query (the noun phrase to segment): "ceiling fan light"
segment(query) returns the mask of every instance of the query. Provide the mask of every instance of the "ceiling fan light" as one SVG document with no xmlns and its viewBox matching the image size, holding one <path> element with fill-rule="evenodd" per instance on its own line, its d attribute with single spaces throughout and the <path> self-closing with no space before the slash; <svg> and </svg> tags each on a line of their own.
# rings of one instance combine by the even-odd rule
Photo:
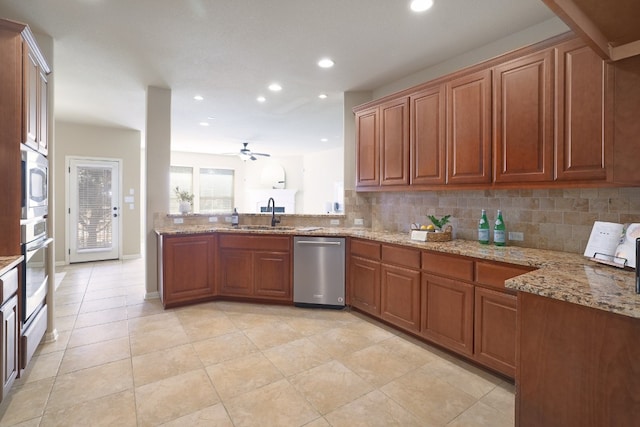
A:
<svg viewBox="0 0 640 427">
<path fill-rule="evenodd" d="M 246 161 L 250 159 L 251 157 L 251 156 L 245 153 L 240 153 L 239 156 L 242 161 Z"/>
</svg>

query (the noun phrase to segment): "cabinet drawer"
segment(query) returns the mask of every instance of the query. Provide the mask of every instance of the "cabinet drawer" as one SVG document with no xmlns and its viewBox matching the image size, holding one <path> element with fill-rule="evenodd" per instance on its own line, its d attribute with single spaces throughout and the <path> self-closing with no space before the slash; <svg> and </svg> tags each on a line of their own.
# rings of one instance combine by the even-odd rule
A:
<svg viewBox="0 0 640 427">
<path fill-rule="evenodd" d="M 422 269 L 435 274 L 471 281 L 473 278 L 474 262 L 471 260 L 450 255 L 446 255 L 427 252 L 422 252 Z"/>
<path fill-rule="evenodd" d="M 351 239 L 351 254 L 360 256 L 366 258 L 377 260 L 381 260 L 381 244 L 370 241 Z"/>
<path fill-rule="evenodd" d="M 260 235 L 234 234 L 221 234 L 219 237 L 219 248 L 240 249 L 269 250 L 270 251 L 290 251 L 290 237 L 286 236 Z"/>
<path fill-rule="evenodd" d="M 17 292 L 18 286 L 18 268 L 13 268 L 13 269 L 1 276 L 0 277 L 0 297 L 1 305 L 13 295 Z"/>
<path fill-rule="evenodd" d="M 480 284 L 496 288 L 503 289 L 505 288 L 504 283 L 507 279 L 526 273 L 535 269 L 536 268 L 522 266 L 501 264 L 485 262 L 476 262 L 475 277 L 475 281 Z"/>
<path fill-rule="evenodd" d="M 384 245 L 382 248 L 382 261 L 386 263 L 418 269 L 420 268 L 420 251 L 412 249 Z"/>
</svg>

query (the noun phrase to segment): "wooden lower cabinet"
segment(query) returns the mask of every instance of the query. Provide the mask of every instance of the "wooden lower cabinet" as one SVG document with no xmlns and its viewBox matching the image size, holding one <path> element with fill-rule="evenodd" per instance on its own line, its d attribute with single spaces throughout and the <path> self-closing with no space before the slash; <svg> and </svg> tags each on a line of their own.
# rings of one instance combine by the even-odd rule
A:
<svg viewBox="0 0 640 427">
<path fill-rule="evenodd" d="M 489 367 L 513 378 L 515 374 L 516 330 L 516 306 L 517 300 L 516 296 L 479 287 L 475 288 L 474 356 L 476 360 Z"/>
<path fill-rule="evenodd" d="M 219 274 L 219 294 L 230 296 L 251 296 L 253 292 L 252 286 L 253 282 L 252 254 L 250 251 L 236 250 L 228 250 L 220 249 L 219 254 L 220 267 Z"/>
<path fill-rule="evenodd" d="M 2 317 L 2 366 L 1 370 L 2 376 L 2 385 L 0 397 L 1 402 L 9 391 L 14 382 L 17 377 L 19 369 L 18 348 L 18 329 L 19 325 L 18 308 L 18 297 L 15 295 L 5 302 L 0 309 Z"/>
<path fill-rule="evenodd" d="M 292 297 L 290 274 L 291 268 L 291 257 L 289 253 L 273 252 L 256 252 L 253 259 L 254 268 L 257 273 L 254 282 L 254 296 L 282 299 L 291 299 Z"/>
<path fill-rule="evenodd" d="M 351 255 L 350 259 L 349 274 L 350 296 L 351 305 L 359 309 L 374 315 L 379 316 L 381 311 L 380 306 L 381 266 L 380 268 L 380 262 Z"/>
<path fill-rule="evenodd" d="M 161 302 L 167 307 L 209 299 L 215 297 L 216 234 L 192 234 L 190 235 L 162 235 L 159 239 L 159 287 Z"/>
<path fill-rule="evenodd" d="M 416 332 L 420 331 L 420 271 L 389 265 L 381 264 L 381 317 L 385 320 L 404 329 Z"/>
<path fill-rule="evenodd" d="M 292 301 L 292 285 L 291 252 L 290 247 L 291 238 L 287 236 L 265 236 L 234 234 L 234 235 L 229 234 L 220 236 L 219 250 L 218 294 L 222 296 L 235 297 L 245 297 L 283 301 Z"/>
<path fill-rule="evenodd" d="M 640 418 L 640 319 L 531 294 L 520 291 L 518 295 L 518 314 L 517 327 L 520 331 L 517 348 L 516 407 L 516 427 L 595 427 L 606 426 L 627 427 L 638 426 Z"/>
<path fill-rule="evenodd" d="M 446 278 L 424 273 L 422 277 L 422 310 L 421 335 L 436 343 L 468 356 L 473 356 L 474 300 L 474 285 Z"/>
</svg>

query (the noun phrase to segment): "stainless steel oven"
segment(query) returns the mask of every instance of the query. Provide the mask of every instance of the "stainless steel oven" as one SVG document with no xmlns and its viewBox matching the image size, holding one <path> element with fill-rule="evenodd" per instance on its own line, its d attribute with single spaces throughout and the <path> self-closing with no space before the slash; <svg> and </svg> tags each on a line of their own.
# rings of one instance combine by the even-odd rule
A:
<svg viewBox="0 0 640 427">
<path fill-rule="evenodd" d="M 22 208 L 21 219 L 26 220 L 45 216 L 48 212 L 48 159 L 41 154 L 26 145 L 21 144 L 22 168 Z"/>
<path fill-rule="evenodd" d="M 53 240 L 47 237 L 46 226 L 46 219 L 43 217 L 22 223 L 21 229 L 23 238 L 22 251 L 25 260 L 23 264 L 23 286 L 22 293 L 23 297 L 22 316 L 22 323 L 27 324 L 35 313 L 43 306 L 47 293 L 47 284 L 48 280 L 46 251 L 48 246 Z"/>
</svg>

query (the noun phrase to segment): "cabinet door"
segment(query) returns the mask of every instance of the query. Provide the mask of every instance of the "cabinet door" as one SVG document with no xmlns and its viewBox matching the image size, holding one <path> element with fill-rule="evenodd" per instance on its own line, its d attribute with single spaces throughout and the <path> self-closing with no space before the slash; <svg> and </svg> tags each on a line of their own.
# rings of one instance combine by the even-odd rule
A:
<svg viewBox="0 0 640 427">
<path fill-rule="evenodd" d="M 394 100 L 381 105 L 379 110 L 380 118 L 380 185 L 407 185 L 409 182 L 409 98 L 405 97 L 398 100 Z"/>
<path fill-rule="evenodd" d="M 380 315 L 380 263 L 378 262 L 352 256 L 350 259 L 349 276 L 351 304 L 355 307 L 378 316 Z"/>
<path fill-rule="evenodd" d="M 381 266 L 381 317 L 391 323 L 399 327 L 412 331 L 420 332 L 420 271 L 383 264 Z"/>
<path fill-rule="evenodd" d="M 18 333 L 17 296 L 14 296 L 5 303 L 0 310 L 2 314 L 3 325 L 2 330 L 2 377 L 3 381 L 2 394 L 0 397 L 1 402 L 7 394 L 17 376 L 19 368 L 18 363 Z"/>
<path fill-rule="evenodd" d="M 236 295 L 245 296 L 251 296 L 253 293 L 253 263 L 252 252 L 248 250 L 243 250 L 221 249 L 219 257 L 219 295 L 232 296 Z"/>
<path fill-rule="evenodd" d="M 420 185 L 445 184 L 445 160 L 446 156 L 445 147 L 445 113 L 445 98 L 443 85 L 438 85 L 415 94 L 410 97 L 410 150 L 411 157 L 410 161 L 411 167 L 410 183 Z"/>
<path fill-rule="evenodd" d="M 477 287 L 475 291 L 475 308 L 474 355 L 477 360 L 487 366 L 514 378 L 515 374 L 516 330 L 516 296 Z"/>
<path fill-rule="evenodd" d="M 452 80 L 447 85 L 447 179 L 447 183 L 491 183 L 491 70 L 483 70 L 463 77 Z"/>
<path fill-rule="evenodd" d="M 356 186 L 378 186 L 380 183 L 379 170 L 380 161 L 378 131 L 378 109 L 376 107 L 369 110 L 361 111 L 356 114 Z"/>
<path fill-rule="evenodd" d="M 38 149 L 45 157 L 48 153 L 48 105 L 47 107 L 48 99 L 48 83 L 46 75 L 39 70 L 38 71 L 38 115 L 38 129 L 37 133 Z"/>
<path fill-rule="evenodd" d="M 188 236 L 163 236 L 162 249 L 162 265 L 161 298 L 165 307 L 179 303 L 191 302 L 215 296 L 215 262 L 216 240 L 215 235 L 192 235 Z"/>
<path fill-rule="evenodd" d="M 494 146 L 496 151 L 495 162 L 495 182 L 522 182 L 549 181 L 553 179 L 553 148 L 552 59 L 551 49 L 497 66 L 494 71 Z"/>
<path fill-rule="evenodd" d="M 474 285 L 427 274 L 423 274 L 422 283 L 422 317 L 421 334 L 431 340 L 452 350 L 468 355 L 473 355 L 473 333 Z"/>
<path fill-rule="evenodd" d="M 286 300 L 291 300 L 290 259 L 290 253 L 274 252 L 257 252 L 253 254 L 254 278 L 254 295 L 258 297 L 265 297 Z"/>
<path fill-rule="evenodd" d="M 26 43 L 23 43 L 23 138 L 22 142 L 37 150 L 38 148 L 38 117 L 39 101 L 38 97 L 39 75 L 39 71 L 38 62 Z"/>
<path fill-rule="evenodd" d="M 611 100 L 613 93 L 610 68 L 594 51 L 578 39 L 563 44 L 556 48 L 557 56 L 556 81 L 557 88 L 556 101 L 556 179 L 561 180 L 586 180 L 595 181 L 608 179 L 606 163 L 611 155 L 609 151 L 612 145 Z"/>
</svg>

